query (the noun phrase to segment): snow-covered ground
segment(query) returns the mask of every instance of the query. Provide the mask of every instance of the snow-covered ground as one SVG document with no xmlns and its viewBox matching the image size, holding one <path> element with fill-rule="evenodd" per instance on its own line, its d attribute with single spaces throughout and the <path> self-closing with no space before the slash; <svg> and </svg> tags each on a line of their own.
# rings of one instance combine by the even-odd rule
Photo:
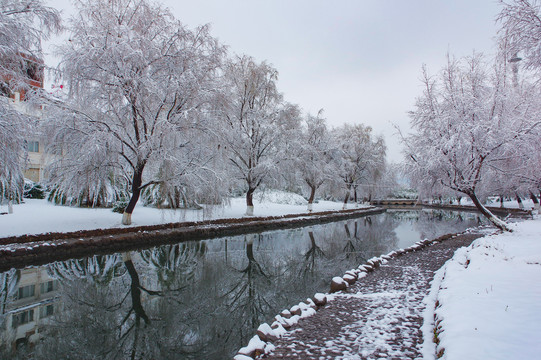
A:
<svg viewBox="0 0 541 360">
<path fill-rule="evenodd" d="M 505 208 L 518 208 L 520 207 L 519 203 L 515 200 L 505 200 L 503 204 Z M 534 202 L 530 199 L 522 199 L 522 204 L 525 210 L 530 210 L 534 208 Z M 485 205 L 492 207 L 500 207 L 500 203 L 498 198 L 491 197 Z M 469 198 L 463 197 L 460 202 L 460 205 L 474 206 L 473 202 Z M 456 200 L 452 203 L 455 205 L 458 205 L 458 202 Z"/>
<path fill-rule="evenodd" d="M 541 358 L 541 216 L 536 219 L 510 225 L 515 232 L 484 237 L 477 240 L 468 248 L 459 249 L 454 256 L 438 273 L 432 287 L 439 303 L 435 313 L 442 331 L 438 334 L 439 344 L 435 352 L 443 351 L 443 359 L 530 359 Z M 434 326 L 425 326 L 424 331 L 425 339 L 432 339 Z M 433 360 L 434 348 L 425 351 L 425 358 Z M 433 314 L 428 313 L 424 320 L 433 318 Z"/>
<path fill-rule="evenodd" d="M 0 215 L 0 237 L 53 232 L 64 232 L 105 228 L 124 227 L 121 223 L 122 215 L 114 212 L 109 209 L 98 208 L 94 209 L 63 206 L 57 206 L 45 200 L 25 199 L 24 204 L 14 205 L 14 214 Z M 243 217 L 246 211 L 245 198 L 231 198 L 229 205 L 217 206 L 206 206 L 201 210 L 181 210 L 159 209 L 137 205 L 133 213 L 132 226 L 138 226 L 187 221 L 196 221 L 223 218 L 234 218 Z M 307 202 L 299 195 L 277 191 L 268 191 L 254 196 L 254 216 L 276 216 L 307 212 Z M 320 201 L 312 206 L 314 212 L 342 209 L 342 203 L 326 201 Z M 7 204 L 0 207 L 0 212 L 8 212 Z M 347 208 L 353 208 L 354 204 L 349 204 Z"/>
</svg>

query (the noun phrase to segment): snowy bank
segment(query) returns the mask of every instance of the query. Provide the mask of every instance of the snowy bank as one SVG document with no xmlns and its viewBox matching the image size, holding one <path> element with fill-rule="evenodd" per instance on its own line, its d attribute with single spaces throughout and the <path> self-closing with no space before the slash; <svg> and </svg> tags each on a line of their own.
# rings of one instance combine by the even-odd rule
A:
<svg viewBox="0 0 541 360">
<path fill-rule="evenodd" d="M 4 237 L 31 234 L 41 234 L 51 232 L 70 232 L 83 230 L 106 229 L 124 227 L 121 223 L 122 215 L 114 213 L 110 209 L 98 208 L 83 208 L 55 205 L 45 200 L 25 199 L 25 203 L 14 206 L 14 214 L 0 215 L 0 238 Z M 159 209 L 138 205 L 134 210 L 131 227 L 193 221 L 211 220 L 225 218 L 242 218 L 246 210 L 245 198 L 232 198 L 228 205 L 218 206 L 206 206 L 201 210 L 183 210 Z M 299 204 L 298 198 L 293 193 L 289 202 L 286 195 L 268 192 L 266 197 L 255 197 L 255 215 L 264 217 L 306 213 L 307 209 L 306 204 Z M 343 204 L 339 202 L 321 201 L 314 205 L 314 212 L 341 210 Z M 7 210 L 7 206 L 0 211 Z"/>
<path fill-rule="evenodd" d="M 429 343 L 434 337 L 438 345 L 430 351 L 430 346 L 425 347 L 425 359 L 432 359 L 439 355 L 444 359 L 529 359 L 538 358 L 541 351 L 541 280 L 541 217 L 512 225 L 514 232 L 488 236 L 477 240 L 467 248 L 459 249 L 441 271 L 440 279 L 436 278 L 432 286 L 437 291 L 436 323 L 424 328 L 425 343 Z M 429 313 L 425 320 L 432 318 Z M 437 336 L 434 336 L 435 327 Z"/>
</svg>

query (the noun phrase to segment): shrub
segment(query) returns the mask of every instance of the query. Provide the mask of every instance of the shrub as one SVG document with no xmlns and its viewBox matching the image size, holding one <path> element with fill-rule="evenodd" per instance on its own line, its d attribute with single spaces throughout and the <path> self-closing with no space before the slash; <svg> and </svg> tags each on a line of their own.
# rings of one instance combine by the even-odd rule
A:
<svg viewBox="0 0 541 360">
<path fill-rule="evenodd" d="M 44 199 L 45 197 L 45 189 L 41 184 L 32 182 L 30 181 L 26 181 L 25 180 L 23 197 L 25 198 L 36 199 Z"/>
<path fill-rule="evenodd" d="M 120 214 L 124 213 L 124 211 L 128 204 L 128 201 L 126 200 L 120 200 L 113 203 L 112 211 L 116 213 L 120 213 Z"/>
</svg>

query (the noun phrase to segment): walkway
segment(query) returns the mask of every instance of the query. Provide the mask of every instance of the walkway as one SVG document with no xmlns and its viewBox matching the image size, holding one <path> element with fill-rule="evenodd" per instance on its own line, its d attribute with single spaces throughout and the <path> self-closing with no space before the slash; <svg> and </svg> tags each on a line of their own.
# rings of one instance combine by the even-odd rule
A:
<svg viewBox="0 0 541 360">
<path fill-rule="evenodd" d="M 269 359 L 415 359 L 421 356 L 422 333 L 420 329 L 423 322 L 424 298 L 428 293 L 435 271 L 442 267 L 459 247 L 467 246 L 474 240 L 484 235 L 480 233 L 468 233 L 430 245 L 421 251 L 409 252 L 391 260 L 355 283 L 347 292 L 334 295 L 335 299 L 311 317 L 302 319 L 297 327 L 275 342 L 276 349 L 262 358 Z"/>
</svg>

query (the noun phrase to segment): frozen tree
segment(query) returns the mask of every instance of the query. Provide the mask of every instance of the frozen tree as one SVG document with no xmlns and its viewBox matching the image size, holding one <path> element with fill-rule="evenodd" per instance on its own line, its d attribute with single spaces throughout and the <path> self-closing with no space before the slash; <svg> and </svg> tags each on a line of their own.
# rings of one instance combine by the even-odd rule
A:
<svg viewBox="0 0 541 360">
<path fill-rule="evenodd" d="M 223 153 L 230 165 L 235 178 L 243 182 L 247 188 L 246 199 L 247 208 L 246 215 L 253 215 L 253 193 L 263 182 L 271 180 L 278 170 L 278 165 L 281 160 L 287 157 L 288 141 L 293 130 L 299 126 L 299 111 L 298 107 L 284 102 L 276 87 L 278 73 L 274 68 L 266 63 L 257 63 L 252 57 L 242 56 L 228 62 L 224 71 L 224 89 L 217 102 L 217 115 L 219 121 L 215 130 L 218 142 L 218 147 Z"/>
<path fill-rule="evenodd" d="M 503 61 L 496 65 L 493 72 L 488 71 L 481 55 L 476 55 L 459 60 L 449 59 L 447 65 L 437 77 L 431 77 L 423 68 L 423 78 L 424 92 L 417 100 L 415 110 L 410 113 L 411 123 L 415 133 L 406 138 L 407 156 L 412 176 L 421 188 L 429 189 L 435 186 L 442 186 L 468 195 L 479 211 L 500 229 L 509 230 L 506 224 L 491 213 L 479 200 L 478 193 L 483 187 L 483 180 L 489 176 L 487 169 L 495 166 L 504 159 L 501 152 L 505 147 L 509 148 L 532 131 L 536 126 L 530 122 L 528 103 L 523 103 L 519 97 L 513 96 L 513 90 L 506 80 L 506 72 L 502 70 Z"/>
<path fill-rule="evenodd" d="M 210 34 L 207 25 L 190 31 L 174 18 L 168 9 L 148 1 L 113 0 L 95 1 L 79 1 L 75 4 L 79 12 L 71 21 L 69 43 L 61 48 L 62 59 L 61 68 L 69 86 L 69 98 L 64 102 L 55 102 L 58 110 L 50 121 L 51 136 L 57 152 L 62 152 L 62 159 L 53 166 L 59 192 L 67 196 L 79 196 L 82 188 L 65 186 L 74 176 L 92 179 L 93 194 L 107 184 L 108 179 L 124 177 L 129 187 L 130 199 L 124 211 L 123 224 L 131 224 L 131 215 L 142 191 L 148 186 L 176 181 L 198 162 L 192 158 L 186 160 L 185 155 L 194 153 L 191 147 L 198 128 L 202 127 L 200 112 L 207 102 L 216 70 L 220 63 L 224 50 Z M 170 171 L 163 172 L 166 161 Z M 80 185 L 90 184 L 85 179 Z"/>
<path fill-rule="evenodd" d="M 60 16 L 57 10 L 44 5 L 41 0 L 0 0 L 0 90 L 4 93 L 11 91 L 14 85 L 23 86 L 27 85 L 28 72 L 35 70 L 30 59 L 41 60 L 42 54 L 41 41 L 48 38 L 50 34 L 60 30 Z"/>
<path fill-rule="evenodd" d="M 505 44 L 505 53 L 512 63 L 515 90 L 523 98 L 530 97 L 529 102 L 533 103 L 531 98 L 539 99 L 539 83 L 529 84 L 526 77 L 519 84 L 518 77 L 519 63 L 524 70 L 532 69 L 538 73 L 541 68 L 541 2 L 534 0 L 515 0 L 510 2 L 500 1 L 503 6 L 498 18 L 501 27 L 499 32 L 501 43 Z M 511 171 L 522 186 L 528 188 L 527 190 L 536 204 L 536 197 L 532 191 L 538 192 L 541 188 L 541 160 L 539 156 L 539 129 L 530 133 L 527 139 L 513 149 L 506 149 L 515 154 L 515 158 L 508 167 L 502 166 L 508 176 Z M 517 57 L 519 53 L 523 58 Z"/>
<path fill-rule="evenodd" d="M 322 109 L 316 117 L 309 114 L 305 117 L 301 135 L 298 144 L 298 153 L 295 160 L 295 166 L 301 178 L 310 189 L 310 194 L 308 200 L 308 211 L 312 211 L 312 206 L 317 189 L 327 180 L 331 179 L 335 172 L 334 163 L 331 156 L 333 142 L 325 120 L 322 116 Z"/>
<path fill-rule="evenodd" d="M 353 125 L 346 124 L 334 131 L 335 139 L 338 151 L 335 151 L 334 158 L 338 166 L 338 170 L 337 174 L 341 181 L 343 187 L 345 187 L 346 193 L 344 200 L 344 210 L 347 206 L 347 202 L 353 190 L 355 203 L 357 200 L 358 188 L 362 185 L 368 185 L 369 182 L 380 177 L 385 165 L 385 160 L 386 148 L 382 137 L 374 137 L 372 134 L 372 128 L 361 124 Z"/>
<path fill-rule="evenodd" d="M 500 36 L 508 43 L 507 52 L 508 57 L 514 56 L 518 60 L 515 56 L 519 53 L 524 55 L 523 61 L 527 67 L 539 70 L 541 67 L 541 2 L 537 0 L 515 0 L 510 2 L 500 1 L 503 7 L 497 19 L 501 25 Z"/>
<path fill-rule="evenodd" d="M 11 205 L 13 201 L 17 202 L 22 196 L 23 191 L 24 177 L 22 171 L 24 165 L 25 151 L 24 135 L 29 126 L 24 115 L 20 113 L 8 103 L 9 99 L 0 98 L 0 201 L 7 198 L 10 207 L 9 212 L 13 211 Z"/>
<path fill-rule="evenodd" d="M 8 98 L 14 91 L 23 91 L 29 87 L 31 78 L 35 77 L 38 63 L 42 56 L 41 47 L 41 40 L 47 38 L 51 33 L 60 30 L 60 17 L 58 11 L 44 5 L 42 1 L 36 0 L 19 1 L 13 0 L 0 0 L 0 145 L 0 201 L 7 198 L 9 202 L 17 201 L 22 197 L 23 177 L 22 171 L 26 152 L 24 140 L 30 124 L 29 118 L 15 109 Z"/>
</svg>

